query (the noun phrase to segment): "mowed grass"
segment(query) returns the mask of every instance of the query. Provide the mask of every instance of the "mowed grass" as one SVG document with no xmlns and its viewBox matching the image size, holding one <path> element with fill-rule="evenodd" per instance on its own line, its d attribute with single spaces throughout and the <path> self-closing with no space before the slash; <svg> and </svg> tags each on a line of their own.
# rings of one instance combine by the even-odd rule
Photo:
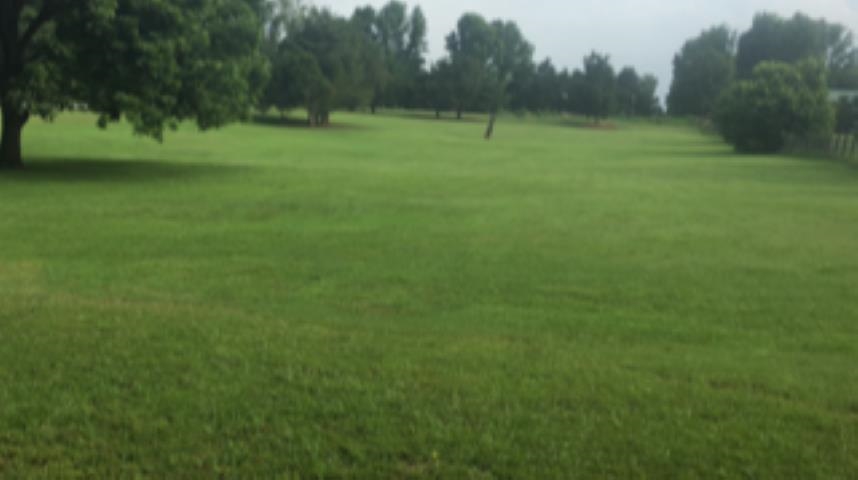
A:
<svg viewBox="0 0 858 480">
<path fill-rule="evenodd" d="M 246 124 L 202 134 L 189 127 L 168 135 L 164 145 L 134 136 L 123 126 L 100 132 L 88 114 L 28 125 L 25 136 L 28 171 L 0 174 L 0 477 L 398 478 L 857 478 L 858 457 L 858 169 L 829 161 L 735 155 L 717 140 L 683 127 L 628 123 L 615 130 L 578 128 L 570 121 L 501 119 L 493 142 L 482 141 L 482 122 L 433 121 L 416 116 L 335 115 L 336 127 L 317 130 Z"/>
</svg>

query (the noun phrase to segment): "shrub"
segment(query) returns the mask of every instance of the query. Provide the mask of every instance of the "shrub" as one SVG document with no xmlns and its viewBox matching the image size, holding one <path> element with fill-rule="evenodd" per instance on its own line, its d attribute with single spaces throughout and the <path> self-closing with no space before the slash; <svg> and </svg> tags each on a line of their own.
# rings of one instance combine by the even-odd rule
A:
<svg viewBox="0 0 858 480">
<path fill-rule="evenodd" d="M 828 99 L 824 65 L 819 61 L 807 60 L 794 65 L 778 62 L 763 62 L 756 67 L 750 79 L 734 83 L 719 99 L 714 118 L 716 126 L 725 139 L 739 151 L 753 153 L 769 153 L 781 150 L 789 138 L 814 138 L 830 134 L 834 125 L 834 110 Z"/>
</svg>

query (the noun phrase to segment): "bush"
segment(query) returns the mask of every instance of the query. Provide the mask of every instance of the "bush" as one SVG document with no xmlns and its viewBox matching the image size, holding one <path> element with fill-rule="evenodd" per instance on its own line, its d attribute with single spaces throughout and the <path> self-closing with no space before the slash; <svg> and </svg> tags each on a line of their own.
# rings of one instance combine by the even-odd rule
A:
<svg viewBox="0 0 858 480">
<path fill-rule="evenodd" d="M 714 118 L 716 127 L 723 137 L 739 151 L 753 153 L 771 153 L 781 150 L 790 138 L 816 138 L 830 134 L 834 125 L 834 110 L 828 99 L 824 65 L 820 62 L 808 60 L 795 65 L 778 62 L 763 62 L 756 67 L 750 79 L 734 83 L 719 99 Z"/>
</svg>

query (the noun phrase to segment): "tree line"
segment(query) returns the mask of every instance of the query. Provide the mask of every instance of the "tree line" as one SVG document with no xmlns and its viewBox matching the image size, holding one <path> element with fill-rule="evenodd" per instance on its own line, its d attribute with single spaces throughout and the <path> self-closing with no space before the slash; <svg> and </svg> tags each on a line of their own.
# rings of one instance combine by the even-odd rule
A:
<svg viewBox="0 0 858 480">
<path fill-rule="evenodd" d="M 490 112 L 487 139 L 492 135 L 496 115 L 501 109 L 582 113 L 597 121 L 610 114 L 648 115 L 658 111 L 655 78 L 626 67 L 617 75 L 607 56 L 594 53 L 585 59 L 582 69 L 558 71 L 549 60 L 534 62 L 533 48 L 513 21 L 487 20 L 476 14 L 464 14 L 446 40 L 447 56 L 431 65 L 426 61 L 426 19 L 421 9 L 395 0 L 377 10 L 369 6 L 358 8 L 347 18 L 325 9 L 309 8 L 297 0 L 5 0 L 0 3 L 0 103 L 2 107 L 2 137 L 0 141 L 0 168 L 21 167 L 21 131 L 33 115 L 49 119 L 62 110 L 81 107 L 97 113 L 99 127 L 124 118 L 137 133 L 160 139 L 165 130 L 192 119 L 204 130 L 247 117 L 252 109 L 306 109 L 310 125 L 326 125 L 336 109 L 421 108 L 454 112 L 460 119 L 464 111 Z"/>
<path fill-rule="evenodd" d="M 660 109 L 656 95 L 657 81 L 653 75 L 639 75 L 634 68 L 627 67 L 617 74 L 608 57 L 595 52 L 586 58 L 581 69 L 558 71 L 549 59 L 536 63 L 533 57 L 533 48 L 514 22 L 498 20 L 490 21 L 475 13 L 464 14 L 446 40 L 446 56 L 431 65 L 426 60 L 426 18 L 418 5 L 410 10 L 405 3 L 394 0 L 377 10 L 369 6 L 357 8 L 349 18 L 338 16 L 324 9 L 306 7 L 294 0 L 280 0 L 270 4 L 264 23 L 266 50 L 273 73 L 260 105 L 263 110 L 274 108 L 282 112 L 299 107 L 306 109 L 310 125 L 323 125 L 329 122 L 331 110 L 367 108 L 373 113 L 380 107 L 432 109 L 439 116 L 450 110 L 460 119 L 465 111 L 488 112 L 492 120 L 500 109 L 539 112 L 571 112 L 586 115 L 597 121 L 611 114 L 651 115 Z M 491 120 L 486 136 L 491 137 L 493 124 Z"/>
<path fill-rule="evenodd" d="M 829 94 L 831 89 L 858 91 L 858 49 L 855 45 L 853 33 L 845 26 L 798 13 L 788 19 L 769 12 L 756 15 L 749 30 L 740 35 L 725 25 L 710 28 L 686 43 L 674 59 L 674 77 L 667 100 L 668 112 L 673 115 L 696 116 L 710 119 L 725 138 L 740 151 L 757 152 L 772 152 L 780 150 L 791 141 L 826 138 L 834 131 L 842 133 L 858 132 L 858 98 L 843 98 L 835 105 Z"/>
<path fill-rule="evenodd" d="M 5 0 L 0 3 L 0 106 L 2 113 L 0 168 L 21 167 L 21 131 L 33 115 L 49 119 L 65 109 L 85 108 L 97 114 L 99 127 L 124 118 L 137 133 L 160 139 L 165 130 L 192 119 L 204 130 L 245 118 L 254 110 L 304 108 L 310 125 L 327 125 L 333 111 L 397 107 L 433 110 L 438 117 L 449 111 L 459 119 L 467 110 L 489 113 L 486 138 L 493 135 L 496 115 L 500 110 L 573 113 L 586 116 L 596 123 L 611 115 L 656 115 L 662 110 L 656 95 L 657 79 L 628 67 L 616 70 L 607 55 L 592 51 L 575 70 L 559 69 L 548 59 L 536 62 L 532 45 L 513 21 L 488 20 L 475 13 L 464 13 L 446 39 L 446 56 L 432 63 L 427 61 L 427 21 L 420 7 L 394 0 L 377 9 L 366 5 L 346 17 L 292 0 Z M 714 27 L 686 43 L 674 59 L 674 80 L 666 103 L 671 114 L 711 118 L 727 139 L 742 150 L 765 151 L 779 148 L 790 138 L 855 128 L 858 102 L 843 101 L 836 113 L 827 98 L 828 88 L 858 89 L 858 51 L 848 28 L 798 14 L 788 19 L 760 13 L 749 31 L 739 36 L 726 26 Z"/>
</svg>

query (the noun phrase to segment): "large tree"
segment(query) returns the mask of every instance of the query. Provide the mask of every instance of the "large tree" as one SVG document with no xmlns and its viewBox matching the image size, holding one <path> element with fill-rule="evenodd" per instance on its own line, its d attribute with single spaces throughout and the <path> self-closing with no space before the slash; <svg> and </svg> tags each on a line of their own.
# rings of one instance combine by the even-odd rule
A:
<svg viewBox="0 0 858 480">
<path fill-rule="evenodd" d="M 99 126 L 125 117 L 138 133 L 160 138 L 165 127 L 187 119 L 194 119 L 201 128 L 216 127 L 245 114 L 262 82 L 264 64 L 259 53 L 260 35 L 259 21 L 264 8 L 260 0 L 3 0 L 0 4 L 0 100 L 2 104 L 2 141 L 0 145 L 0 168 L 21 167 L 21 131 L 32 114 L 49 118 L 60 110 L 80 104 L 99 114 Z"/>
<path fill-rule="evenodd" d="M 795 63 L 808 58 L 815 58 L 824 62 L 829 72 L 829 79 L 836 84 L 842 83 L 843 76 L 856 67 L 856 56 L 853 35 L 845 26 L 820 19 L 814 19 L 802 13 L 797 13 L 791 18 L 784 18 L 772 13 L 761 13 L 755 16 L 751 28 L 740 37 L 736 62 L 738 75 L 742 78 L 749 78 L 758 64 L 764 61 L 776 61 Z"/>
<path fill-rule="evenodd" d="M 735 42 L 735 33 L 726 26 L 719 26 L 704 31 L 697 37 L 686 42 L 673 61 L 673 81 L 667 99 L 668 108 L 671 114 L 680 115 L 709 116 L 719 96 L 730 84 L 734 78 L 735 64 L 734 58 Z"/>
</svg>

